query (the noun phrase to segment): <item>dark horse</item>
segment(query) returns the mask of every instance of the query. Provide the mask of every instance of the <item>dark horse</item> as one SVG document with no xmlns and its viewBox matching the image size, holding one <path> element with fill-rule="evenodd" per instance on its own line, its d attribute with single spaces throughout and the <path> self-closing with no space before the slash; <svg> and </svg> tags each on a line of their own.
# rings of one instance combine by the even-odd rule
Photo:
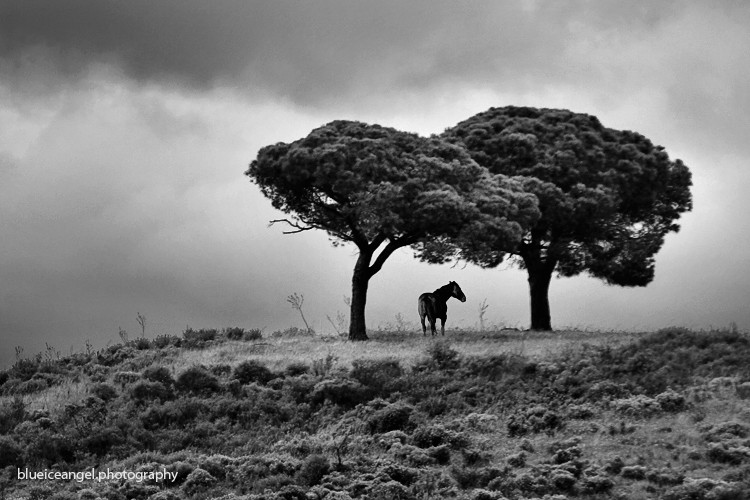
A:
<svg viewBox="0 0 750 500">
<path fill-rule="evenodd" d="M 441 334 L 444 335 L 444 329 L 447 316 L 447 302 L 450 297 L 454 297 L 462 302 L 466 302 L 466 297 L 457 283 L 452 281 L 446 285 L 437 289 L 431 293 L 424 293 L 419 296 L 418 303 L 418 310 L 423 330 L 423 336 L 426 335 L 425 317 L 427 317 L 430 324 L 432 335 L 436 335 L 436 321 L 439 317 L 441 321 Z"/>
</svg>

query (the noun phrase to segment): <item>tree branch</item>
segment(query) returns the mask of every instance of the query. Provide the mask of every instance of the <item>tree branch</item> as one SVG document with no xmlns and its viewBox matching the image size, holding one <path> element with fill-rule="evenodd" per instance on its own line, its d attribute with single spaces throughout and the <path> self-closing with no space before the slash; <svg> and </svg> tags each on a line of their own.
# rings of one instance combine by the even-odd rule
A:
<svg viewBox="0 0 750 500">
<path fill-rule="evenodd" d="M 282 231 L 283 234 L 294 234 L 313 229 L 316 228 L 309 226 L 302 226 L 295 222 L 291 221 L 288 219 L 278 219 L 269 221 L 269 227 L 276 223 L 282 222 L 287 224 L 295 228 L 295 230 L 287 231 Z"/>
<path fill-rule="evenodd" d="M 368 276 L 371 277 L 380 271 L 387 258 L 397 249 L 403 247 L 416 243 L 417 238 L 412 238 L 404 237 L 390 241 L 383 250 L 377 257 L 372 265 L 368 269 Z"/>
</svg>

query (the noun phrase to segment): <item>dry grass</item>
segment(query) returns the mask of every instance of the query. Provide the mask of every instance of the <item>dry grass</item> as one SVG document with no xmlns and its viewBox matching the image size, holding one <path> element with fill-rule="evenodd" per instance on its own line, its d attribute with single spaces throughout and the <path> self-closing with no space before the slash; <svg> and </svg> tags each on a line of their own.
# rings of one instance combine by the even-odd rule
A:
<svg viewBox="0 0 750 500">
<path fill-rule="evenodd" d="M 252 359 L 263 363 L 273 370 L 282 370 L 291 363 L 309 363 L 331 356 L 337 360 L 337 367 L 349 368 L 355 359 L 379 359 L 397 357 L 405 368 L 411 367 L 426 355 L 427 348 L 435 342 L 445 342 L 462 355 L 469 356 L 508 353 L 523 355 L 535 359 L 541 359 L 568 350 L 580 349 L 584 344 L 617 346 L 632 342 L 644 334 L 638 333 L 604 332 L 572 330 L 549 332 L 535 332 L 511 330 L 481 331 L 449 330 L 444 337 L 423 336 L 416 332 L 397 332 L 377 331 L 369 333 L 370 340 L 366 342 L 352 342 L 340 337 L 303 335 L 269 337 L 257 342 L 230 341 L 196 350 L 184 350 L 174 362 L 176 372 L 197 364 L 210 365 L 225 364 L 233 367 L 245 360 Z"/>
<path fill-rule="evenodd" d="M 84 399 L 88 394 L 88 390 L 91 384 L 91 381 L 75 381 L 67 380 L 61 384 L 52 386 L 41 391 L 22 396 L 27 413 L 36 410 L 52 410 L 63 407 L 68 404 L 76 403 Z M 2 396 L 0 399 L 0 405 L 8 404 L 13 400 L 14 396 Z"/>
</svg>

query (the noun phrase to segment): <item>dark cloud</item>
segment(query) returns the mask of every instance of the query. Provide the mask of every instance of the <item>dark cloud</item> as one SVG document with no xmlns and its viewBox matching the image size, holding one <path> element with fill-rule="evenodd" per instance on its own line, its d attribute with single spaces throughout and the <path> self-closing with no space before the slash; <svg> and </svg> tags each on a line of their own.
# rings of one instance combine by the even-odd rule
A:
<svg viewBox="0 0 750 500">
<path fill-rule="evenodd" d="M 586 63 L 568 58 L 568 46 L 577 41 L 620 34 L 630 37 L 659 26 L 674 15 L 672 2 L 625 4 L 621 2 L 457 2 L 450 0 L 408 2 L 322 1 L 277 0 L 270 2 L 179 0 L 72 0 L 64 2 L 37 0 L 13 0 L 0 3 L 0 53 L 15 71 L 46 57 L 54 74 L 76 80 L 97 64 L 113 65 L 137 81 L 176 84 L 198 89 L 222 84 L 251 92 L 268 91 L 307 105 L 341 99 L 350 94 L 358 98 L 396 88 L 423 89 L 448 83 L 465 82 L 503 87 L 535 86 L 539 79 L 552 78 L 562 81 L 578 78 Z"/>
</svg>

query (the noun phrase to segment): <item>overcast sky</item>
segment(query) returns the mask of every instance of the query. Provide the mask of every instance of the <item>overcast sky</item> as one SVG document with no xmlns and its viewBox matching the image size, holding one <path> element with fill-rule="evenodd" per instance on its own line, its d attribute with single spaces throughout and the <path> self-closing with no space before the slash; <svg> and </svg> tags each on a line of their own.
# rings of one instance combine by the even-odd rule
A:
<svg viewBox="0 0 750 500">
<path fill-rule="evenodd" d="M 597 116 L 606 127 L 639 131 L 687 164 L 693 173 L 694 210 L 681 218 L 682 231 L 669 235 L 657 259 L 656 278 L 647 288 L 614 288 L 587 277 L 553 280 L 550 294 L 553 326 L 609 330 L 651 330 L 676 324 L 696 328 L 750 326 L 750 196 L 750 86 L 750 4 L 742 1 L 413 1 L 342 1 L 69 0 L 65 1 L 4 0 L 0 7 L 0 366 L 13 360 L 15 345 L 31 356 L 49 344 L 64 354 L 119 341 L 118 328 L 137 336 L 137 312 L 146 316 L 146 335 L 179 334 L 186 328 L 240 326 L 270 331 L 303 324 L 285 299 L 293 291 L 305 295 L 304 312 L 316 331 L 333 332 L 326 317 L 345 312 L 355 254 L 354 247 L 332 248 L 324 232 L 284 235 L 267 221 L 280 216 L 243 173 L 261 146 L 297 139 L 332 119 L 353 119 L 430 135 L 492 106 L 523 105 L 564 108 Z M 477 325 L 479 303 L 487 298 L 487 322 L 518 328 L 529 325 L 528 292 L 524 273 L 504 266 L 494 270 L 421 264 L 406 249 L 396 253 L 371 281 L 367 312 L 370 329 L 395 323 L 397 314 L 416 322 L 416 296 L 456 279 L 468 297 L 467 303 L 450 302 L 448 327 Z"/>
</svg>

